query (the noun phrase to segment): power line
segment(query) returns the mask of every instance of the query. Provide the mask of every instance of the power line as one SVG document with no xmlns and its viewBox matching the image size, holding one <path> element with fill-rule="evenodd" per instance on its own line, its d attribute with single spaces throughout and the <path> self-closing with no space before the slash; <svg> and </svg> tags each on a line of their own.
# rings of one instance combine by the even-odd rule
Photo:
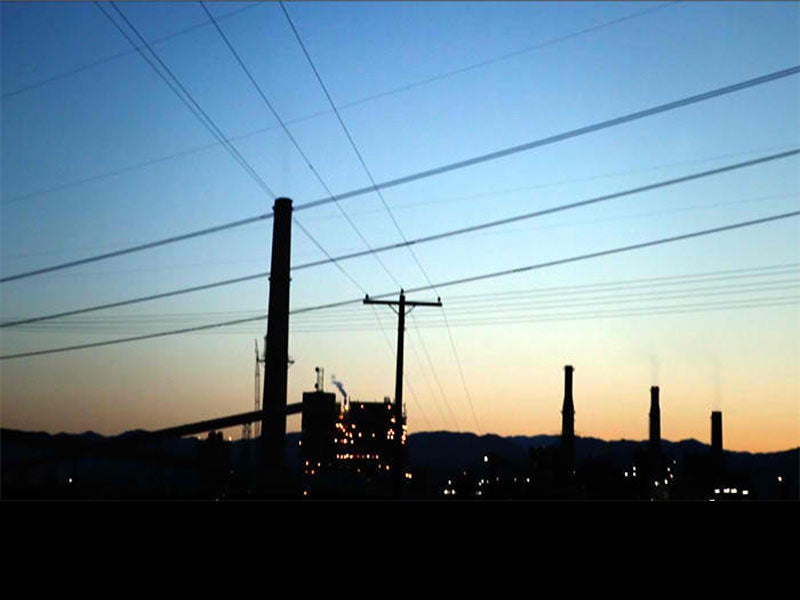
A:
<svg viewBox="0 0 800 600">
<path fill-rule="evenodd" d="M 793 217 L 800 215 L 800 210 L 767 217 L 685 234 L 660 239 L 648 242 L 644 242 L 603 251 L 591 253 L 565 259 L 561 259 L 538 264 L 515 268 L 482 275 L 460 278 L 437 284 L 439 288 L 494 278 L 562 264 L 625 252 L 712 234 Z M 409 289 L 407 293 L 428 289 L 425 285 L 417 288 Z"/>
<path fill-rule="evenodd" d="M 2 93 L 2 98 L 9 98 L 32 90 L 57 81 L 61 80 L 133 54 L 138 50 L 135 45 L 133 50 L 129 50 L 121 51 L 105 57 L 83 65 L 74 69 L 25 85 L 13 90 Z M 208 26 L 208 23 L 200 23 L 179 30 L 171 34 L 152 40 L 150 45 L 157 45 L 167 41 Z M 261 6 L 257 3 L 232 10 L 219 17 L 220 20 L 227 19 L 256 7 Z"/>
<path fill-rule="evenodd" d="M 350 225 L 367 248 L 371 250 L 371 246 L 347 213 L 342 207 L 336 197 L 319 174 L 286 125 L 266 96 L 261 87 L 252 75 L 231 42 L 217 22 L 202 0 L 200 4 L 221 37 L 246 75 L 257 91 L 260 97 L 272 114 L 318 181 Z M 379 256 L 372 252 L 379 264 L 398 287 L 402 287 L 400 283 L 388 269 Z"/>
<path fill-rule="evenodd" d="M 199 105 L 194 98 L 166 64 L 161 59 L 151 46 L 112 0 L 111 6 L 147 49 L 160 66 L 170 77 L 174 83 L 170 82 L 143 51 L 111 17 L 96 0 L 94 3 L 137 51 L 143 58 L 213 136 L 222 143 L 225 148 L 253 179 L 265 193 L 274 198 L 274 194 L 263 180 L 211 118 Z M 176 85 L 183 94 L 179 93 Z"/>
<path fill-rule="evenodd" d="M 412 257 L 428 284 L 432 285 L 431 280 L 405 235 L 382 193 L 377 186 L 374 178 L 354 139 L 344 121 L 305 45 L 283 2 L 279 1 L 281 9 L 292 30 L 297 41 L 344 133 L 350 145 L 394 226 Z M 442 389 L 432 363 L 423 337 L 418 333 L 424 351 L 429 360 L 433 374 L 446 405 L 450 408 L 449 402 Z M 460 362 L 457 366 L 472 409 L 471 396 L 468 391 L 461 367 Z M 459 363 L 459 359 L 452 336 L 448 330 L 450 340 L 455 359 Z M 473 407 L 472 412 L 478 425 L 478 429 L 481 430 Z M 412 314 L 412 323 L 417 324 Z M 442 311 L 447 310 L 442 306 Z"/>
<path fill-rule="evenodd" d="M 686 289 L 665 289 L 658 283 L 648 283 L 649 289 L 643 290 L 641 284 L 631 284 L 622 289 L 606 290 L 587 289 L 573 290 L 572 299 L 567 292 L 553 291 L 538 297 L 512 298 L 492 304 L 492 314 L 513 314 L 521 311 L 546 310 L 552 308 L 579 307 L 626 303 L 655 300 L 676 300 L 701 296 L 705 297 L 736 294 L 747 294 L 789 290 L 800 287 L 800 280 L 793 278 L 741 283 L 726 283 Z M 87 329 L 151 326 L 155 324 L 180 324 L 180 320 L 204 318 L 210 315 L 216 316 L 225 315 L 231 318 L 250 316 L 258 311 L 243 311 L 208 313 L 173 313 L 150 315 L 111 316 L 78 320 L 72 319 L 55 323 L 35 324 L 25 330 L 42 330 Z M 302 325 L 320 325 L 337 326 L 346 321 L 349 325 L 371 322 L 370 316 L 352 307 L 344 307 L 344 311 L 327 311 L 322 314 L 312 314 L 298 315 Z M 459 302 L 456 298 L 449 299 L 458 317 L 486 314 L 485 302 Z M 705 283 L 702 279 L 669 282 L 673 285 L 694 286 Z M 775 271 L 771 273 L 760 273 L 752 276 L 779 277 L 790 273 Z M 438 316 L 430 315 L 431 319 L 422 317 L 422 322 L 437 320 Z M 735 280 L 740 278 L 732 274 L 727 280 Z"/>
<path fill-rule="evenodd" d="M 557 37 L 529 46 L 480 61 L 449 71 L 400 86 L 344 104 L 339 108 L 349 108 L 381 98 L 390 96 L 439 81 L 494 64 L 534 51 L 538 50 L 594 32 L 617 24 L 635 19 L 643 16 L 681 3 L 682 2 L 669 2 L 658 6 L 650 8 L 622 17 L 604 22 L 572 33 Z"/>
<path fill-rule="evenodd" d="M 487 316 L 485 311 L 463 313 L 452 322 L 457 326 L 487 325 L 517 323 L 557 321 L 568 317 L 592 315 L 605 316 L 634 316 L 638 314 L 657 314 L 653 311 L 662 311 L 667 314 L 674 309 L 692 309 L 749 307 L 760 306 L 780 306 L 800 303 L 800 294 L 795 293 L 790 295 L 753 297 L 686 304 L 674 304 L 670 302 L 680 297 L 664 298 L 653 297 L 644 301 L 649 302 L 667 300 L 670 304 L 611 308 L 603 312 L 593 312 L 597 307 L 609 304 L 625 304 L 624 299 L 617 302 L 591 302 L 555 305 L 550 308 L 536 309 L 535 314 L 517 311 L 499 311 L 497 315 Z M 340 319 L 336 322 L 322 322 L 300 321 L 292 328 L 293 333 L 312 333 L 341 332 L 344 328 L 349 332 L 374 330 L 374 324 L 361 318 Z M 127 331 L 135 331 L 131 327 L 122 324 L 116 329 L 87 329 L 87 325 L 65 324 L 67 327 L 49 327 L 42 330 L 33 325 L 30 332 L 55 333 L 73 333 L 77 331 L 88 334 Z M 421 320 L 418 328 L 439 327 L 444 326 L 443 320 L 435 318 Z M 797 290 L 798 284 L 761 290 L 766 293 Z M 577 309 L 594 309 L 566 313 L 550 312 L 564 308 Z M 225 333 L 237 334 L 250 331 L 250 329 L 240 330 L 227 329 Z M 698 296 L 688 294 L 680 298 L 689 298 Z M 742 293 L 753 293 L 746 290 Z M 195 333 L 200 333 L 205 330 L 199 330 Z"/>
<path fill-rule="evenodd" d="M 328 259 L 323 262 L 328 263 L 333 263 L 339 271 L 343 274 L 358 288 L 364 293 L 367 293 L 366 289 L 357 282 L 339 263 L 339 259 L 332 257 L 322 245 L 308 232 L 306 228 L 302 226 L 296 218 L 292 217 L 293 222 L 294 222 Z"/>
<path fill-rule="evenodd" d="M 452 321 L 450 327 L 494 326 L 521 324 L 559 322 L 577 320 L 593 320 L 611 318 L 625 318 L 643 316 L 655 316 L 675 314 L 683 314 L 689 312 L 713 312 L 725 310 L 777 307 L 799 305 L 800 295 L 770 297 L 714 303 L 700 303 L 680 305 L 654 306 L 636 308 L 614 309 L 606 311 L 583 311 L 568 313 L 557 313 L 534 316 L 504 316 L 497 318 L 475 318 Z M 317 326 L 311 327 L 303 325 L 293 328 L 295 334 L 312 333 L 322 333 L 340 331 L 332 326 Z M 420 324 L 420 328 L 436 328 L 445 326 L 442 321 L 431 320 Z M 354 324 L 348 326 L 348 331 L 370 331 L 370 324 Z"/>
<path fill-rule="evenodd" d="M 341 105 L 341 109 L 351 108 L 374 100 L 389 96 L 502 61 L 531 51 L 540 49 L 625 21 L 630 20 L 678 3 L 673 2 L 638 12 L 628 16 L 608 21 L 595 26 L 508 53 L 497 56 L 431 77 L 406 84 L 380 93 L 369 95 Z M 21 195 L 2 202 L 3 205 L 46 194 L 130 171 L 139 168 L 212 148 L 221 143 L 217 142 L 207 145 L 196 147 L 112 171 L 77 180 L 49 188 Z M 286 124 L 296 124 L 308 121 L 330 113 L 331 111 L 323 110 L 298 118 L 287 120 Z M 276 129 L 275 127 L 265 127 L 237 136 L 227 138 L 236 141 Z M 78 72 L 134 52 L 130 50 L 77 69 Z M 177 35 L 208 25 L 208 23 L 202 23 L 172 35 L 154 40 L 151 44 L 155 45 Z M 56 79 L 60 79 L 75 73 L 68 73 L 27 87 L 37 87 Z M 216 19 L 221 20 L 255 6 L 256 4 L 226 14 Z M 21 89 L 4 94 L 3 96 L 17 94 L 27 89 Z"/>
<path fill-rule="evenodd" d="M 428 389 L 428 393 L 433 400 L 435 400 L 435 405 L 443 422 L 447 422 L 448 418 L 448 412 L 443 407 L 443 403 L 437 395 L 426 371 L 419 353 L 413 340 L 413 336 L 409 336 L 408 341 L 408 346 L 417 363 L 421 377 Z M 453 419 L 453 423 L 458 430 L 458 425 Z M 448 408 L 452 419 L 452 411 Z"/>
<path fill-rule="evenodd" d="M 793 67 L 671 102 L 562 133 L 497 151 L 430 169 L 377 184 L 378 188 L 385 189 L 497 159 L 539 147 L 555 143 L 672 110 L 794 75 L 800 72 L 800 66 Z M 365 187 L 336 196 L 341 200 L 367 193 L 373 190 L 373 187 Z M 333 200 L 330 198 L 323 198 L 298 206 L 296 210 L 302 210 L 326 204 Z"/>
<path fill-rule="evenodd" d="M 794 67 L 693 96 L 613 119 L 534 141 L 409 175 L 368 187 L 350 191 L 335 196 L 331 194 L 327 197 L 293 207 L 295 212 L 334 202 L 364 194 L 375 190 L 393 187 L 492 160 L 545 145 L 554 143 L 670 110 L 776 80 L 800 72 L 800 66 Z M 270 218 L 271 214 L 254 217 L 195 232 L 140 246 L 110 254 L 116 256 L 167 243 L 216 231 L 246 224 L 262 218 Z M 49 268 L 0 279 L 0 283 L 57 269 Z M 75 264 L 66 263 L 55 268 L 66 268 Z M 101 260 L 109 256 L 102 256 L 91 260 Z M 797 149 L 790 152 L 797 153 Z"/>
<path fill-rule="evenodd" d="M 382 252 L 400 248 L 406 245 L 421 244 L 542 215 L 612 199 L 718 174 L 782 158 L 800 153 L 800 149 L 776 154 L 684 176 L 585 200 L 527 213 L 513 217 L 417 238 L 403 243 L 395 243 L 364 251 L 358 251 L 323 260 L 319 260 L 292 267 L 293 271 L 365 256 L 372 252 Z M 268 276 L 268 271 L 250 275 L 127 300 L 33 318 L 11 323 L 1 323 L 0 327 L 33 322 L 153 300 L 242 282 Z M 2 282 L 87 263 L 169 243 L 239 226 L 243 221 L 238 221 L 220 226 L 113 252 L 0 279 Z M 267 214 L 243 220 L 250 223 L 267 217 Z"/>
<path fill-rule="evenodd" d="M 437 287 L 448 287 L 478 281 L 501 277 L 559 265 L 626 252 L 719 233 L 799 216 L 800 210 L 761 218 L 679 235 L 581 255 L 473 276 L 460 278 L 438 283 Z M 172 335 L 266 319 L 266 314 L 260 316 L 172 331 L 81 345 L 0 356 L 0 360 L 27 357 L 95 347 Z M 360 303 L 364 300 L 359 298 L 292 310 L 289 314 L 297 314 Z M 371 296 L 376 299 L 394 296 L 394 291 Z M 421 286 L 417 288 L 407 290 L 408 293 L 427 290 L 429 286 Z"/>
<path fill-rule="evenodd" d="M 198 112 L 204 117 L 212 129 L 211 130 L 219 139 L 225 142 L 227 148 L 232 155 L 248 174 L 250 174 L 263 190 L 270 198 L 274 198 L 275 194 L 229 140 L 226 137 L 204 110 L 198 104 L 191 95 L 167 66 L 152 49 L 147 42 L 125 16 L 117 7 L 114 2 L 110 2 L 112 6 L 130 28 L 135 32 L 137 36 L 164 69 L 172 78 L 191 102 L 190 106 L 184 99 L 184 104 L 199 118 Z M 320 244 L 311 234 L 311 233 L 298 222 L 296 218 L 293 218 L 294 221 L 303 232 L 326 256 L 329 260 L 334 262 L 339 270 L 344 274 L 361 290 L 365 291 L 336 261 Z M 228 44 L 238 61 L 238 56 L 228 42 L 221 30 L 216 20 L 213 19 L 202 2 L 200 4 L 211 19 L 212 22 Z M 323 181 L 323 188 L 330 194 L 330 190 L 325 186 Z M 275 117 L 281 122 L 276 112 L 273 110 Z M 228 224 L 222 227 L 228 228 L 232 227 L 232 224 Z M 148 60 L 148 63 L 155 68 L 152 62 Z M 268 106 L 272 109 L 271 105 L 267 102 Z M 162 75 L 162 80 L 167 81 Z M 175 87 L 169 86 L 175 91 Z M 102 10 L 99 4 L 95 3 Z M 123 34 L 122 29 L 118 27 Z M 0 279 L 0 283 L 4 280 Z M 144 54 L 141 55 L 146 58 Z"/>
<path fill-rule="evenodd" d="M 141 251 L 218 232 L 238 227 L 271 217 L 272 213 L 255 216 L 196 231 L 130 247 L 115 251 L 51 266 L 1 278 L 0 283 L 6 282 L 64 269 Z"/>
</svg>

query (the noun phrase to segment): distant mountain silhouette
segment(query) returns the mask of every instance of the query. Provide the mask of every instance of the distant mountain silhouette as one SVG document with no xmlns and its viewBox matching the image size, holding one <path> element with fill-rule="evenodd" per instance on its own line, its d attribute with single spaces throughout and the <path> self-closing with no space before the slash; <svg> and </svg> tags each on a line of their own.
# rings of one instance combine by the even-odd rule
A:
<svg viewBox="0 0 800 600">
<path fill-rule="evenodd" d="M 86 448 L 109 448 L 112 440 L 125 440 L 143 434 L 140 430 L 129 431 L 117 436 L 108 437 L 89 431 L 79 434 L 32 432 L 2 429 L 0 433 L 0 456 L 3 472 L 21 462 L 41 459 L 60 451 L 65 457 L 48 472 L 68 473 L 76 456 L 78 472 L 100 478 L 107 477 L 111 483 L 132 491 L 138 486 L 153 485 L 155 479 L 180 485 L 201 485 L 190 469 L 202 457 L 203 442 L 196 438 L 170 439 L 147 445 L 141 453 L 104 453 L 86 454 Z M 483 477 L 488 467 L 486 456 L 494 468 L 524 470 L 530 463 L 530 449 L 558 447 L 561 439 L 557 435 L 511 436 L 436 431 L 415 433 L 409 436 L 409 469 L 423 477 L 430 490 L 442 489 L 448 479 L 465 472 L 474 477 Z M 755 492 L 769 498 L 780 475 L 789 490 L 797 490 L 800 470 L 800 447 L 780 452 L 758 453 L 725 451 L 725 459 L 728 469 L 748 474 Z M 629 469 L 637 453 L 646 447 L 647 441 L 621 440 L 609 441 L 588 437 L 576 437 L 576 468 L 601 463 L 618 472 Z M 688 456 L 709 454 L 710 446 L 693 439 L 676 442 L 662 440 L 662 451 L 667 458 L 683 463 Z M 251 467 L 257 440 L 238 440 L 229 444 L 232 469 L 244 473 Z M 285 457 L 289 471 L 300 473 L 299 432 L 287 434 Z"/>
</svg>

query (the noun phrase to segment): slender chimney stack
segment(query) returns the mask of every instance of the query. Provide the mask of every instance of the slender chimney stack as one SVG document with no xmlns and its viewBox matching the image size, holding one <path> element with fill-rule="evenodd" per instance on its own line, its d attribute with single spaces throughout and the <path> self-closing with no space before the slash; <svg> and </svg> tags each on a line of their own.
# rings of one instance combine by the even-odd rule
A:
<svg viewBox="0 0 800 600">
<path fill-rule="evenodd" d="M 713 411 L 711 414 L 711 445 L 712 455 L 717 458 L 721 458 L 723 453 L 722 430 L 722 411 Z"/>
<path fill-rule="evenodd" d="M 291 237 L 292 215 L 292 200 L 287 198 L 277 198 L 274 205 L 273 230 L 267 328 L 265 344 L 265 360 L 261 432 L 265 464 L 269 467 L 281 466 L 286 438 L 286 417 L 288 377 L 288 347 L 289 325 Z"/>
<path fill-rule="evenodd" d="M 660 450 L 661 439 L 660 418 L 659 391 L 659 386 L 652 386 L 650 389 L 650 395 L 651 399 L 650 403 L 649 424 L 649 445 L 651 450 L 656 451 Z"/>
<path fill-rule="evenodd" d="M 572 391 L 572 377 L 574 369 L 572 366 L 568 365 L 563 368 L 565 373 L 564 396 L 562 411 L 562 424 L 561 445 L 564 457 L 565 466 L 569 475 L 574 468 L 575 452 L 574 425 L 574 407 Z"/>
</svg>

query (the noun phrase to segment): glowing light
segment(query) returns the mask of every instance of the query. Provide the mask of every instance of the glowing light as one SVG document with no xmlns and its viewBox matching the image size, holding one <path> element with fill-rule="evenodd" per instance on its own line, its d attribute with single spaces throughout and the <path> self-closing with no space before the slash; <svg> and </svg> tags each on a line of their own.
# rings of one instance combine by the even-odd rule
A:
<svg viewBox="0 0 800 600">
<path fill-rule="evenodd" d="M 657 481 L 654 482 L 656 487 L 657 487 L 659 486 L 659 482 Z"/>
<path fill-rule="evenodd" d="M 732 488 L 731 491 L 732 494 L 737 494 L 738 492 L 737 488 Z"/>
<path fill-rule="evenodd" d="M 303 491 L 303 496 L 308 496 L 308 491 L 306 490 Z"/>
<path fill-rule="evenodd" d="M 624 476 L 627 478 L 629 475 L 630 474 L 626 471 L 625 473 L 624 471 Z"/>
<path fill-rule="evenodd" d="M 68 479 L 68 483 L 71 483 L 69 484 L 73 483 L 73 479 L 71 477 Z"/>
<path fill-rule="evenodd" d="M 782 476 L 778 476 L 777 479 L 780 484 L 783 480 Z"/>
<path fill-rule="evenodd" d="M 668 485 L 668 481 L 666 478 L 664 481 L 665 486 L 666 485 Z"/>
<path fill-rule="evenodd" d="M 484 463 L 488 463 L 488 459 L 489 461 L 488 455 L 484 455 L 483 459 Z"/>
<path fill-rule="evenodd" d="M 729 494 L 730 492 L 730 488 L 724 488 L 723 491 L 724 494 Z"/>
<path fill-rule="evenodd" d="M 530 477 L 526 477 L 526 483 L 530 483 Z"/>
<path fill-rule="evenodd" d="M 742 491 L 742 495 L 749 495 L 749 490 L 746 490 L 746 489 Z"/>
<path fill-rule="evenodd" d="M 719 494 L 720 493 L 720 489 L 718 488 L 717 487 L 714 491 L 715 494 Z"/>
</svg>

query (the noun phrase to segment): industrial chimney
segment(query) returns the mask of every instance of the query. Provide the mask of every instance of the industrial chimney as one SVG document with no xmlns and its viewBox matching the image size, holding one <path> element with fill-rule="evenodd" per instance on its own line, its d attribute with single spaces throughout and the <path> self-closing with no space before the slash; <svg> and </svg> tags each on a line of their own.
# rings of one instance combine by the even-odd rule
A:
<svg viewBox="0 0 800 600">
<path fill-rule="evenodd" d="M 652 451 L 656 451 L 660 450 L 661 438 L 660 421 L 659 386 L 652 386 L 650 389 L 650 396 L 649 429 L 649 446 Z"/>
<path fill-rule="evenodd" d="M 562 425 L 561 444 L 564 460 L 564 464 L 568 474 L 574 470 L 575 451 L 574 426 L 574 408 L 572 390 L 572 376 L 574 369 L 572 366 L 568 365 L 564 367 L 565 376 L 564 391 L 564 397 L 562 409 Z"/>
<path fill-rule="evenodd" d="M 288 370 L 289 359 L 288 348 L 289 326 L 291 234 L 292 218 L 292 200 L 287 198 L 276 198 L 273 210 L 273 229 L 267 328 L 266 340 L 263 397 L 263 414 L 261 427 L 262 441 L 265 462 L 268 467 L 282 466 L 286 438 Z"/>
<path fill-rule="evenodd" d="M 723 449 L 722 434 L 722 411 L 713 411 L 711 414 L 711 445 L 712 455 L 718 459 L 722 458 Z"/>
</svg>

